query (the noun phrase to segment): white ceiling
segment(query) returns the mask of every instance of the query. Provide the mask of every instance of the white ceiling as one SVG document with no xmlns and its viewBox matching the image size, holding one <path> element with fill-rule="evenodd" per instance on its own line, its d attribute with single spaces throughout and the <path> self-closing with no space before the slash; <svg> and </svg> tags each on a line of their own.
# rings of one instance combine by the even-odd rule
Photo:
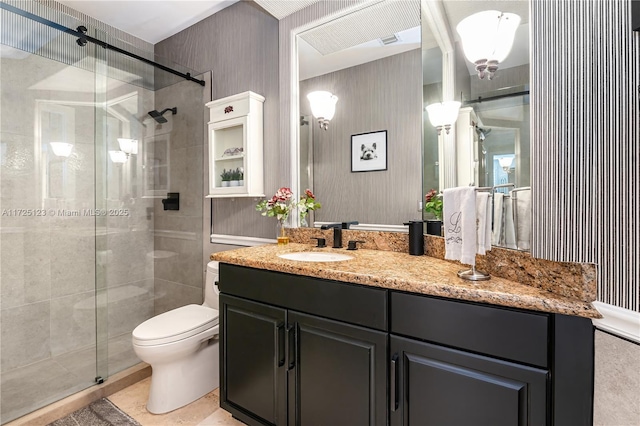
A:
<svg viewBox="0 0 640 426">
<path fill-rule="evenodd" d="M 253 0 L 257 3 L 269 13 L 277 19 L 280 20 L 306 7 L 318 2 L 320 0 Z"/>
<path fill-rule="evenodd" d="M 57 0 L 57 1 L 107 24 L 154 44 L 177 33 L 203 19 L 237 2 L 238 0 L 133 0 Z"/>
</svg>

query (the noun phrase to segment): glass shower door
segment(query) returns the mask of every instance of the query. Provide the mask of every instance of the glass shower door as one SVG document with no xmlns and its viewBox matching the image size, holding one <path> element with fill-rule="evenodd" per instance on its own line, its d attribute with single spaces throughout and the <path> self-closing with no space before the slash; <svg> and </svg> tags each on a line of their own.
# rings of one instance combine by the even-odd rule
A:
<svg viewBox="0 0 640 426">
<path fill-rule="evenodd" d="M 86 212 L 94 207 L 95 193 L 95 63 L 95 46 L 78 47 L 74 37 L 2 8 L 1 12 L 0 87 L 0 329 L 0 420 L 4 423 L 94 384 L 96 373 L 96 338 L 95 221 Z M 35 2 L 2 1 L 4 5 L 28 8 L 30 13 L 53 17 L 52 11 Z M 74 28 L 81 24 L 67 15 L 55 16 L 58 22 Z"/>
</svg>

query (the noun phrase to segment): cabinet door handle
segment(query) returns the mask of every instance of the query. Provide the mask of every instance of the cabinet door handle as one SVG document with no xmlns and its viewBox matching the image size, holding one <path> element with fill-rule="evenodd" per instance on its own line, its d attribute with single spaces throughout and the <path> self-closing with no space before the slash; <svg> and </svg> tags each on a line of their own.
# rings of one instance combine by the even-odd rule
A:
<svg viewBox="0 0 640 426">
<path fill-rule="evenodd" d="M 285 342 L 284 323 L 282 323 L 277 326 L 277 341 L 278 367 L 282 367 L 285 363 Z"/>
<path fill-rule="evenodd" d="M 398 365 L 397 361 L 398 359 L 398 355 L 394 354 L 391 359 L 390 368 L 390 408 L 392 412 L 395 412 L 398 408 L 397 382 L 398 378 L 397 369 Z"/>
<path fill-rule="evenodd" d="M 296 353 L 295 330 L 295 325 L 290 325 L 287 327 L 288 339 L 288 360 L 289 358 L 288 370 L 295 368 L 296 362 Z"/>
</svg>

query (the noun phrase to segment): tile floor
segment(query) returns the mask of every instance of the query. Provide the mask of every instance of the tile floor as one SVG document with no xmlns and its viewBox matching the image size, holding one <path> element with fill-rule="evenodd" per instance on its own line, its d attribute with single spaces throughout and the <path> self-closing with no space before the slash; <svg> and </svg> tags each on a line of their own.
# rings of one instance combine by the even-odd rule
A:
<svg viewBox="0 0 640 426">
<path fill-rule="evenodd" d="M 173 426 L 177 425 L 192 426 L 208 426 L 212 425 L 225 426 L 242 426 L 245 424 L 232 418 L 229 413 L 219 407 L 219 394 L 217 389 L 187 406 L 162 415 L 155 415 L 148 412 L 146 406 L 151 378 L 147 378 L 109 396 L 108 399 L 119 408 L 137 421 L 143 426 Z"/>
</svg>

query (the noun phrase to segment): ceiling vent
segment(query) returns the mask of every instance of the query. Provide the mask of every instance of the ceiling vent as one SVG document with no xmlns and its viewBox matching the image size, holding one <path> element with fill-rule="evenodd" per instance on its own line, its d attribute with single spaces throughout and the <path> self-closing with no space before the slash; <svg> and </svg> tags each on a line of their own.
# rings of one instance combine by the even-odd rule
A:
<svg viewBox="0 0 640 426">
<path fill-rule="evenodd" d="M 396 34 L 393 34 L 382 38 L 380 38 L 380 41 L 382 45 L 387 45 L 395 43 L 401 40 L 399 38 Z"/>
</svg>

